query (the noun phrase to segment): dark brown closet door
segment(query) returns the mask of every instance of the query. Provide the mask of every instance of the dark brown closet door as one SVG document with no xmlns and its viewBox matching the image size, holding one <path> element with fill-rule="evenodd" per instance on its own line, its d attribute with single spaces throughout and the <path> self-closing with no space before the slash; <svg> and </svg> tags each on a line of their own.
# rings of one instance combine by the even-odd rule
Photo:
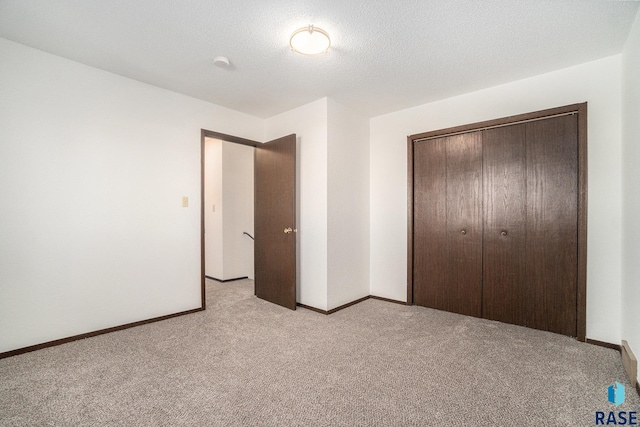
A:
<svg viewBox="0 0 640 427">
<path fill-rule="evenodd" d="M 569 115 L 526 123 L 527 201 L 527 238 L 526 242 L 527 274 L 526 296 L 527 310 L 525 326 L 572 336 L 576 336 L 577 278 L 577 229 L 578 166 L 577 115 Z"/>
<path fill-rule="evenodd" d="M 448 243 L 447 236 L 446 196 L 447 192 L 446 149 L 446 138 L 439 138 L 414 144 L 414 205 L 413 294 L 414 304 L 446 310 L 449 305 L 448 275 L 448 255 L 445 254 Z"/>
<path fill-rule="evenodd" d="M 491 319 L 585 339 L 586 293 L 586 103 L 568 106 L 409 136 L 409 260 L 408 301 L 419 305 Z"/>
<path fill-rule="evenodd" d="M 525 325 L 526 321 L 527 292 L 526 221 L 527 213 L 525 124 L 518 124 L 483 131 L 483 177 L 484 211 L 483 268 L 483 317 L 512 324 Z"/>
<path fill-rule="evenodd" d="M 482 146 L 480 132 L 433 139 L 414 144 L 414 266 L 413 276 L 415 304 L 473 316 L 481 316 L 482 268 L 482 204 L 481 200 L 482 182 Z"/>
<path fill-rule="evenodd" d="M 519 124 L 483 131 L 483 180 L 484 202 L 483 277 L 483 316 L 490 319 L 573 336 L 576 336 L 577 236 L 577 167 L 577 119 L 575 114 Z"/>
</svg>

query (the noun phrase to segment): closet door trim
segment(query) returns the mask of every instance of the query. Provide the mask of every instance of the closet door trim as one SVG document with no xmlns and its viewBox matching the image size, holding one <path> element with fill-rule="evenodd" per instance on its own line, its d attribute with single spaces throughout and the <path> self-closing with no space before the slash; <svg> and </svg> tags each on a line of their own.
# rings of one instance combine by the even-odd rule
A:
<svg viewBox="0 0 640 427">
<path fill-rule="evenodd" d="M 577 208 L 578 222 L 577 272 L 576 319 L 577 340 L 586 341 L 586 315 L 587 241 L 587 102 L 571 105 L 497 119 L 412 135 L 407 136 L 408 170 L 407 213 L 408 217 L 407 262 L 407 304 L 413 304 L 413 228 L 414 168 L 414 161 L 413 157 L 414 145 L 417 141 L 492 128 L 511 125 L 521 122 L 544 119 L 565 114 L 578 114 L 578 204 Z"/>
</svg>

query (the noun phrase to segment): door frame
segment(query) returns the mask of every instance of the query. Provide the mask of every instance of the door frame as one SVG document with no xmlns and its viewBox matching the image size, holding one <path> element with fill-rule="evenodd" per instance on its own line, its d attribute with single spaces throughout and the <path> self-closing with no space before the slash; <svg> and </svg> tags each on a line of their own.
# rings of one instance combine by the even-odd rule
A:
<svg viewBox="0 0 640 427">
<path fill-rule="evenodd" d="M 251 140 L 231 135 L 203 129 L 201 129 L 201 145 L 200 158 L 201 162 L 200 195 L 200 229 L 201 251 L 201 302 L 202 310 L 206 309 L 205 282 L 206 284 L 205 267 L 205 180 L 205 139 L 210 138 L 233 143 L 254 147 L 258 147 L 261 143 L 256 141 Z"/>
<path fill-rule="evenodd" d="M 587 273 L 587 102 L 565 106 L 475 123 L 407 136 L 408 172 L 407 209 L 407 305 L 413 305 L 413 237 L 414 208 L 413 204 L 414 190 L 414 168 L 413 149 L 416 142 L 439 137 L 472 132 L 485 129 L 511 125 L 522 122 L 540 120 L 560 115 L 577 114 L 578 118 L 578 183 L 577 230 L 578 234 L 577 277 L 577 305 L 576 309 L 577 337 L 579 341 L 586 341 L 586 295 Z"/>
</svg>

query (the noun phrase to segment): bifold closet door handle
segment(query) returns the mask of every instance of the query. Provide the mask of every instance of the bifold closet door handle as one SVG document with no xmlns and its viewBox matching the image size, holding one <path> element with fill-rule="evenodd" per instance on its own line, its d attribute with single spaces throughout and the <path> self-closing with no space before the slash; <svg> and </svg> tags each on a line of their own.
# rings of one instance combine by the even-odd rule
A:
<svg viewBox="0 0 640 427">
<path fill-rule="evenodd" d="M 466 235 L 467 231 L 466 233 L 466 230 L 461 230 L 461 234 L 464 235 Z"/>
<path fill-rule="evenodd" d="M 502 230 L 500 234 L 503 236 L 507 236 L 508 232 L 507 234 L 507 231 Z"/>
</svg>

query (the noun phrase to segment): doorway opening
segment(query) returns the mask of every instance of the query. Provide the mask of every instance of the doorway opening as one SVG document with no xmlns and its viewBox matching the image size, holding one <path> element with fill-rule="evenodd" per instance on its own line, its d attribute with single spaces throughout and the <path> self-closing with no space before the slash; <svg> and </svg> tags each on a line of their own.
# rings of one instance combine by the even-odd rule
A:
<svg viewBox="0 0 640 427">
<path fill-rule="evenodd" d="M 207 276 L 220 282 L 249 277 L 254 279 L 254 294 L 261 299 L 295 310 L 297 281 L 296 160 L 296 134 L 263 143 L 203 129 L 201 133 L 201 301 L 204 310 L 206 303 L 205 285 Z M 211 175 L 216 163 L 222 174 L 215 188 L 209 188 L 215 180 Z"/>
<path fill-rule="evenodd" d="M 205 274 L 207 278 L 221 282 L 226 282 L 244 279 L 254 279 L 254 252 L 253 248 L 254 220 L 254 147 L 247 146 L 211 138 L 205 138 L 204 208 L 205 234 Z"/>
<path fill-rule="evenodd" d="M 254 216 L 253 195 L 254 187 L 253 162 L 255 148 L 259 142 L 203 129 L 201 133 L 201 266 L 202 307 L 205 307 L 205 284 L 207 278 L 223 282 L 243 278 L 254 278 L 253 226 Z M 222 204 L 226 194 L 231 202 Z M 226 181 L 222 175 L 227 172 Z M 227 261 L 225 266 L 225 252 Z"/>
</svg>

